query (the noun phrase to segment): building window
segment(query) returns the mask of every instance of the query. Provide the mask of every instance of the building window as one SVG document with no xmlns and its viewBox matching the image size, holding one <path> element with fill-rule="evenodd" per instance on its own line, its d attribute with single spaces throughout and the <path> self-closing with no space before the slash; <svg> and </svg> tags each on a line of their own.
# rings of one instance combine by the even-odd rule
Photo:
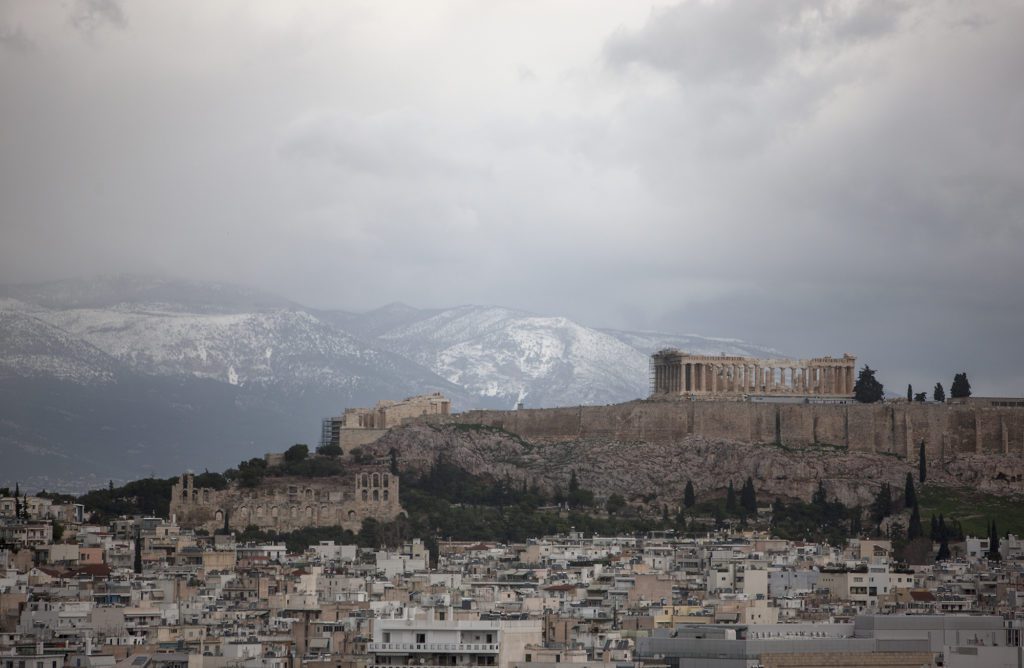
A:
<svg viewBox="0 0 1024 668">
<path fill-rule="evenodd" d="M 526 654 L 525 657 L 525 662 L 532 662 L 532 655 L 530 654 Z"/>
<path fill-rule="evenodd" d="M 368 500 L 368 491 L 365 489 L 363 489 L 361 494 L 363 502 Z"/>
<path fill-rule="evenodd" d="M 425 644 L 426 642 L 425 633 L 417 633 L 416 636 L 416 643 L 419 644 Z"/>
<path fill-rule="evenodd" d="M 379 491 L 375 488 L 372 493 L 373 499 L 374 502 L 379 501 Z"/>
</svg>

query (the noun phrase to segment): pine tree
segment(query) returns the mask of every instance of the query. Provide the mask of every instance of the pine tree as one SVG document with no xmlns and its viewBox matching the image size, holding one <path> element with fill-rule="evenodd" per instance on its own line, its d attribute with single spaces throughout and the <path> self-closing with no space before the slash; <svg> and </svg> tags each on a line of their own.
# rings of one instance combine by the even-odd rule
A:
<svg viewBox="0 0 1024 668">
<path fill-rule="evenodd" d="M 732 514 L 736 512 L 736 497 L 733 482 L 730 481 L 727 493 L 725 508 L 726 512 Z"/>
<path fill-rule="evenodd" d="M 874 403 L 882 400 L 884 395 L 884 387 L 875 377 L 875 371 L 865 365 L 860 371 L 854 387 L 854 396 L 857 401 L 863 403 Z"/>
<path fill-rule="evenodd" d="M 945 402 L 945 392 L 943 387 L 941 383 L 936 383 L 933 392 L 933 397 L 934 401 L 941 403 Z"/>
<path fill-rule="evenodd" d="M 927 472 L 926 455 L 925 442 L 922 440 L 919 447 L 919 481 L 922 485 L 926 482 Z"/>
<path fill-rule="evenodd" d="M 907 390 L 907 401 L 910 402 L 913 400 L 914 393 L 913 392 L 912 385 L 908 383 Z"/>
<path fill-rule="evenodd" d="M 683 506 L 686 508 L 690 508 L 695 505 L 695 494 L 693 485 L 691 480 L 688 479 L 684 491 Z"/>
<path fill-rule="evenodd" d="M 951 388 L 950 393 L 951 398 L 966 398 L 971 396 L 971 388 L 966 372 L 962 372 L 955 375 Z"/>
<path fill-rule="evenodd" d="M 904 500 L 904 506 L 917 508 L 917 498 L 912 473 L 907 472 L 905 481 Z"/>
</svg>

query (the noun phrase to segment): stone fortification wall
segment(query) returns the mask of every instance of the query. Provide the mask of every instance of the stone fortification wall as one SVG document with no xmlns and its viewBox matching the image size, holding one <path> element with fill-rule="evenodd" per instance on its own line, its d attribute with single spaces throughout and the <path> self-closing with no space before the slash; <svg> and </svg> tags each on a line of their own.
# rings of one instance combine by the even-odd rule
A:
<svg viewBox="0 0 1024 668">
<path fill-rule="evenodd" d="M 170 511 L 182 526 L 210 531 L 223 528 L 226 516 L 229 528 L 242 530 L 253 524 L 263 530 L 290 531 L 306 527 L 338 526 L 355 531 L 360 530 L 363 519 L 370 518 L 386 521 L 394 520 L 402 510 L 399 501 L 399 479 L 386 469 L 365 467 L 348 476 L 316 478 L 266 477 L 256 487 L 244 487 L 234 484 L 223 490 L 195 487 L 193 474 L 183 474 L 172 488 Z"/>
<path fill-rule="evenodd" d="M 858 452 L 891 454 L 916 460 L 920 442 L 924 442 L 928 457 L 943 459 L 961 453 L 1024 455 L 1024 409 L 965 405 L 897 402 L 873 404 L 764 403 L 733 401 L 643 400 L 613 405 L 507 411 L 476 410 L 445 417 L 431 417 L 429 421 L 488 425 L 502 428 L 530 440 L 545 442 L 571 441 L 586 438 L 600 438 L 627 442 L 644 441 L 667 444 L 691 436 L 726 439 L 746 443 L 776 443 L 795 446 L 832 445 Z"/>
</svg>

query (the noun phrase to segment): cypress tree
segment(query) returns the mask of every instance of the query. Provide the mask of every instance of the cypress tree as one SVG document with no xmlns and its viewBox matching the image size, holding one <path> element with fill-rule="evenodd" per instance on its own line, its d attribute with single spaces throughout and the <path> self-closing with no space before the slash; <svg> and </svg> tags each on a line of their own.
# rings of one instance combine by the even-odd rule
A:
<svg viewBox="0 0 1024 668">
<path fill-rule="evenodd" d="M 135 532 L 135 545 L 134 554 L 133 571 L 137 574 L 142 574 L 142 563 L 141 530 L 137 525 Z"/>
<path fill-rule="evenodd" d="M 908 540 L 913 540 L 922 536 L 923 534 L 923 530 L 919 511 L 919 507 L 915 504 L 913 508 L 910 520 L 908 526 L 908 530 L 907 534 Z"/>
<path fill-rule="evenodd" d="M 691 480 L 688 479 L 684 491 L 683 505 L 686 509 L 692 507 L 695 503 L 695 494 L 693 485 Z"/>
<path fill-rule="evenodd" d="M 995 520 L 992 520 L 990 534 L 989 545 L 990 543 L 989 559 L 998 561 L 1001 560 L 1000 547 L 1000 541 Z"/>
<path fill-rule="evenodd" d="M 944 536 L 941 540 L 940 546 L 936 556 L 936 561 L 942 561 L 949 560 L 951 557 L 948 541 Z"/>
<path fill-rule="evenodd" d="M 930 521 L 930 529 L 929 536 L 933 542 L 939 539 L 939 525 L 936 516 L 932 513 Z"/>
<path fill-rule="evenodd" d="M 904 500 L 905 507 L 910 507 L 917 508 L 917 502 L 916 492 L 914 484 L 912 472 L 907 472 L 905 481 Z"/>
<path fill-rule="evenodd" d="M 907 389 L 907 401 L 909 402 L 913 401 L 913 397 L 914 395 L 913 391 L 912 386 L 911 384 L 908 384 Z"/>
<path fill-rule="evenodd" d="M 943 387 L 941 383 L 936 383 L 933 392 L 933 397 L 934 401 L 941 403 L 945 402 L 945 392 Z"/>
<path fill-rule="evenodd" d="M 736 497 L 733 483 L 730 479 L 730 481 L 727 493 L 725 508 L 726 512 L 731 513 L 736 513 Z"/>
<path fill-rule="evenodd" d="M 827 502 L 827 497 L 823 482 L 819 480 L 818 486 L 812 497 L 812 504 L 820 506 L 824 506 Z"/>
<path fill-rule="evenodd" d="M 871 506 L 871 514 L 872 520 L 877 527 L 885 518 L 892 514 L 893 505 L 891 489 L 889 483 L 883 483 Z"/>
<path fill-rule="evenodd" d="M 927 471 L 925 442 L 922 439 L 919 449 L 919 460 L 918 464 L 919 472 L 919 481 L 922 485 L 925 483 Z"/>
<path fill-rule="evenodd" d="M 740 506 L 749 513 L 756 513 L 757 507 L 756 495 L 752 479 L 749 475 L 741 490 L 740 501 Z"/>
</svg>

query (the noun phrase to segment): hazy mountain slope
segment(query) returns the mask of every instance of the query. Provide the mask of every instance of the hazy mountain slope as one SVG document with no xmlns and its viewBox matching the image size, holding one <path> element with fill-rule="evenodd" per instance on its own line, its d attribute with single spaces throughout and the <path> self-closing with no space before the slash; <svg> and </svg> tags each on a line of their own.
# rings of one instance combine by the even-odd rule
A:
<svg viewBox="0 0 1024 668">
<path fill-rule="evenodd" d="M 737 355 L 766 358 L 783 356 L 780 352 L 769 347 L 749 343 L 738 339 L 706 337 L 691 334 L 685 335 L 678 335 L 650 332 L 638 332 L 607 329 L 601 331 L 627 344 L 648 356 L 659 350 L 666 348 L 676 348 L 693 354 L 704 355 Z"/>
<path fill-rule="evenodd" d="M 356 313 L 345 311 L 331 310 L 314 312 L 318 318 L 354 335 L 365 340 L 371 340 L 393 329 L 428 318 L 439 312 L 435 309 L 419 309 L 400 303 L 393 303 L 364 313 Z"/>
<path fill-rule="evenodd" d="M 298 305 L 281 297 L 257 289 L 231 284 L 175 279 L 146 275 L 121 274 L 79 279 L 70 279 L 41 283 L 0 286 L 0 296 L 12 298 L 47 309 L 73 309 L 106 308 L 122 304 L 142 303 L 175 305 L 183 311 L 199 313 L 206 312 L 239 313 L 271 308 L 290 308 Z"/>
</svg>

